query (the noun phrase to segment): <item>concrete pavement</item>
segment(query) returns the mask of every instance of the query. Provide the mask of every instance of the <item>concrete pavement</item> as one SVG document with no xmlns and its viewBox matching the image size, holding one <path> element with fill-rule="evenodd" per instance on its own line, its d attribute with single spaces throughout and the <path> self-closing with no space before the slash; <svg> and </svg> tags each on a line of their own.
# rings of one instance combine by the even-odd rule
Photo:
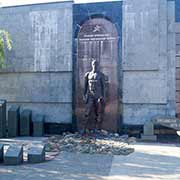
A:
<svg viewBox="0 0 180 180">
<path fill-rule="evenodd" d="M 114 156 L 111 169 L 108 180 L 163 180 L 180 180 L 180 147 L 177 147 L 177 145 L 170 144 L 148 143 L 139 143 L 134 146 L 136 152 L 126 157 L 124 156 Z"/>
<path fill-rule="evenodd" d="M 127 156 L 96 155 L 85 154 L 65 153 L 60 153 L 54 160 L 39 164 L 30 165 L 26 164 L 19 166 L 6 166 L 0 165 L 0 180 L 42 180 L 148 180 L 152 179 L 157 180 L 180 180 L 180 147 L 178 147 L 178 144 L 170 144 L 148 143 L 136 143 L 133 147 L 135 148 L 135 152 Z"/>
</svg>

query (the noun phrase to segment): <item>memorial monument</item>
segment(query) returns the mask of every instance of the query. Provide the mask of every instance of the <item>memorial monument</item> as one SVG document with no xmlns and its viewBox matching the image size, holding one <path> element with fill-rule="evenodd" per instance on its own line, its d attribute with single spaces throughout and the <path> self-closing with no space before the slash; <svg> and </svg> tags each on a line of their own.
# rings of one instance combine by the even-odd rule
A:
<svg viewBox="0 0 180 180">
<path fill-rule="evenodd" d="M 74 18 L 78 24 L 81 24 L 81 28 L 77 30 L 76 39 L 77 47 L 74 62 L 75 62 L 74 71 L 75 82 L 74 91 L 75 102 L 74 106 L 75 110 L 75 117 L 77 124 L 78 130 L 83 130 L 86 126 L 89 129 L 101 129 L 106 130 L 112 132 L 117 132 L 118 130 L 120 120 L 119 112 L 120 114 L 119 102 L 121 94 L 120 89 L 122 88 L 121 84 L 121 80 L 118 76 L 120 72 L 120 65 L 118 62 L 118 41 L 119 43 L 118 33 L 117 29 L 113 22 L 105 18 L 101 17 L 96 17 L 86 20 L 82 22 L 76 15 L 79 11 L 79 6 L 75 6 L 75 14 Z M 97 91 L 99 91 L 97 96 L 102 98 L 96 101 L 95 106 L 93 103 L 92 97 L 89 99 L 89 92 L 90 86 L 94 86 L 95 82 L 90 81 L 89 74 L 94 74 L 93 69 L 94 60 L 96 61 L 95 66 L 97 72 L 101 74 L 100 79 L 101 83 L 97 82 L 98 86 Z M 83 10 L 82 17 L 85 18 L 86 14 Z M 98 6 L 98 11 L 101 11 L 102 6 Z M 92 9 L 91 5 L 89 8 Z M 108 12 L 108 6 L 107 9 Z"/>
<path fill-rule="evenodd" d="M 0 75 L 0 87 L 1 85 L 0 97 L 7 100 L 8 106 L 19 105 L 24 109 L 31 109 L 33 114 L 40 113 L 46 116 L 45 121 L 45 133 L 55 134 L 83 128 L 85 106 L 89 106 L 83 102 L 83 78 L 86 72 L 91 70 L 90 64 L 93 58 L 99 62 L 102 72 L 108 76 L 107 87 L 108 85 L 108 95 L 105 104 L 106 104 L 101 125 L 102 129 L 112 132 L 121 132 L 125 131 L 140 134 L 142 133 L 143 126 L 157 116 L 175 118 L 180 112 L 180 42 L 179 30 L 180 20 L 179 1 L 162 1 L 148 0 L 144 3 L 128 0 L 122 1 L 118 1 L 95 3 L 76 3 L 69 1 L 35 4 L 24 6 L 1 7 L 1 17 L 0 15 L 1 28 L 9 31 L 13 40 L 13 51 L 6 53 L 7 66 Z M 175 30 L 177 31 L 177 46 L 175 40 Z M 4 125 L 3 120 L 0 124 L 0 130 Z M 175 18 L 178 28 L 175 29 Z M 9 18 L 13 14 L 13 18 Z M 18 28 L 22 29 L 20 32 Z"/>
</svg>

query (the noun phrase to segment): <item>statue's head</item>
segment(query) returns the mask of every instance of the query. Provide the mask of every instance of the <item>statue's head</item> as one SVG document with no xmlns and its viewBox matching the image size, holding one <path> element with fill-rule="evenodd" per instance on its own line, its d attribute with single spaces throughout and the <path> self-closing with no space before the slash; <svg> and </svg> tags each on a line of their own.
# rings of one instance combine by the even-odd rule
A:
<svg viewBox="0 0 180 180">
<path fill-rule="evenodd" d="M 96 59 L 92 59 L 91 66 L 92 64 L 92 70 L 94 71 L 98 71 L 99 69 L 99 63 Z"/>
</svg>

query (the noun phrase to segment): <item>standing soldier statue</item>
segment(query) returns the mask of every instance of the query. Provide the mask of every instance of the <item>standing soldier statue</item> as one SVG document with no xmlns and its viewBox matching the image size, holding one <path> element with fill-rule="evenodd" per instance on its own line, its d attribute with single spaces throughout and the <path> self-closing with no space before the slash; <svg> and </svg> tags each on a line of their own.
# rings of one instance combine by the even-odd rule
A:
<svg viewBox="0 0 180 180">
<path fill-rule="evenodd" d="M 85 117 L 83 125 L 83 132 L 86 132 L 87 126 L 89 122 L 93 119 L 95 123 L 95 129 L 101 129 L 101 126 L 103 119 L 105 108 L 105 76 L 101 71 L 100 73 L 99 65 L 98 61 L 94 60 L 92 60 L 91 66 L 92 64 L 92 69 L 91 71 L 86 73 L 84 77 L 84 91 L 83 98 L 86 104 L 85 111 Z"/>
</svg>

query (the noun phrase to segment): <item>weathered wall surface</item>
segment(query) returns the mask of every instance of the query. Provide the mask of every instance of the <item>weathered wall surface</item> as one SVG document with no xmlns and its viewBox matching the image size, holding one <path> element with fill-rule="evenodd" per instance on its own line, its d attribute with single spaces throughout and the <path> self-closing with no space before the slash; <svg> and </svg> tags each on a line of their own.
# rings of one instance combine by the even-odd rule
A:
<svg viewBox="0 0 180 180">
<path fill-rule="evenodd" d="M 175 18 L 174 16 L 175 12 L 174 8 L 175 8 L 173 1 L 159 0 L 147 0 L 145 3 L 144 0 L 124 0 L 123 39 L 123 104 L 123 115 L 124 123 L 129 124 L 144 124 L 144 122 L 149 120 L 158 115 L 169 116 L 175 116 L 175 49 L 174 24 Z"/>
<path fill-rule="evenodd" d="M 176 113 L 177 117 L 180 117 L 180 1 L 178 0 L 174 1 L 176 2 L 175 11 L 176 11 L 175 15 L 176 13 L 176 23 L 175 27 L 176 26 L 175 30 L 176 34 L 176 43 L 175 41 L 176 47 Z"/>
<path fill-rule="evenodd" d="M 64 2 L 60 3 L 56 3 L 11 7 L 0 9 L 0 23 L 1 27 L 9 31 L 13 42 L 13 47 L 12 51 L 7 53 L 7 68 L 2 70 L 0 74 L 0 85 L 1 89 L 0 94 L 0 98 L 8 100 L 8 105 L 15 104 L 20 104 L 23 109 L 26 108 L 32 109 L 34 114 L 37 113 L 41 113 L 46 115 L 46 122 L 61 123 L 71 123 L 72 119 L 72 2 Z"/>
<path fill-rule="evenodd" d="M 176 18 L 175 18 L 177 23 L 179 23 L 180 21 L 180 1 L 179 0 L 175 0 L 175 7 L 176 13 L 175 11 Z"/>
<path fill-rule="evenodd" d="M 72 75 L 72 39 L 73 31 L 72 20 L 73 16 L 72 11 L 72 2 L 55 3 L 14 7 L 4 8 L 0 8 L 0 27 L 8 30 L 11 35 L 13 42 L 13 50 L 7 53 L 7 68 L 0 72 L 0 98 L 8 100 L 8 105 L 15 104 L 20 104 L 24 108 L 28 108 L 32 109 L 34 113 L 41 113 L 46 115 L 46 122 L 68 123 L 72 123 L 72 84 L 73 80 Z M 123 55 L 122 59 L 123 77 L 123 112 L 122 114 L 124 123 L 134 125 L 143 124 L 147 121 L 158 115 L 169 116 L 175 116 L 175 34 L 174 30 L 175 12 L 175 8 L 174 1 L 162 0 L 123 0 L 123 40 L 122 49 Z M 113 12 L 114 16 L 120 12 Z"/>
</svg>

